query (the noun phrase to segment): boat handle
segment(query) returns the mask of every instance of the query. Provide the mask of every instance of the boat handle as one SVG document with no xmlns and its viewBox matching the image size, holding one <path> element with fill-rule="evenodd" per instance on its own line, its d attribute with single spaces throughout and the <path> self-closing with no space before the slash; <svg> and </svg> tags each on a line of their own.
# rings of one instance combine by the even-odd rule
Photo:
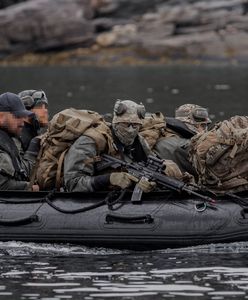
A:
<svg viewBox="0 0 248 300">
<path fill-rule="evenodd" d="M 154 218 L 150 215 L 149 214 L 140 216 L 126 216 L 111 214 L 107 214 L 105 220 L 107 224 L 109 224 L 115 222 L 122 223 L 126 223 L 141 224 L 146 223 L 150 224 L 154 222 Z"/>
<path fill-rule="evenodd" d="M 39 219 L 37 215 L 30 215 L 30 216 L 22 218 L 14 219 L 0 219 L 0 225 L 7 226 L 9 226 L 24 225 L 39 221 Z"/>
</svg>

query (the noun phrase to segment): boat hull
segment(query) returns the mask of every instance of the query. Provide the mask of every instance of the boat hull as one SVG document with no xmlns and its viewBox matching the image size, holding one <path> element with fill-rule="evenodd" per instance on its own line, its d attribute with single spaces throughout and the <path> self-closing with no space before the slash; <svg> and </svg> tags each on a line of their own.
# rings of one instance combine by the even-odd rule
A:
<svg viewBox="0 0 248 300">
<path fill-rule="evenodd" d="M 130 201 L 132 195 L 127 193 L 124 197 L 115 203 L 114 199 L 106 199 L 107 193 L 52 193 L 41 192 L 37 193 L 27 192 L 2 192 L 0 199 L 0 241 L 15 240 L 29 242 L 44 242 L 73 243 L 93 246 L 138 249 L 152 249 L 182 247 L 213 243 L 243 241 L 248 241 L 248 215 L 243 207 L 232 199 L 225 197 L 218 199 L 215 204 L 209 204 L 200 199 L 169 192 L 160 192 L 143 195 L 142 201 L 134 203 Z"/>
</svg>

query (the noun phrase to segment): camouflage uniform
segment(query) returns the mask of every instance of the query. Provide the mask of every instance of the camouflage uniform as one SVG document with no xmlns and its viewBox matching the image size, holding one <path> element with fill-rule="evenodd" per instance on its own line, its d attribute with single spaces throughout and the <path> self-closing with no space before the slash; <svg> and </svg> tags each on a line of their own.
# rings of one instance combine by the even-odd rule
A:
<svg viewBox="0 0 248 300">
<path fill-rule="evenodd" d="M 97 174 L 94 167 L 94 158 L 103 153 L 99 153 L 96 140 L 86 135 L 82 135 L 73 144 L 65 156 L 64 163 L 64 184 L 67 191 L 78 191 L 91 192 L 99 190 L 107 190 L 111 186 L 110 179 L 111 173 L 108 173 L 114 170 L 106 170 L 105 174 Z M 117 101 L 114 108 L 114 114 L 112 124 L 112 145 L 116 152 L 110 154 L 129 162 L 134 161 L 141 161 L 146 160 L 150 150 L 148 145 L 142 137 L 138 135 L 139 128 L 145 113 L 143 105 L 139 105 L 132 101 L 129 100 Z M 107 149 L 104 150 L 107 154 Z M 123 124 L 127 126 L 122 127 Z"/>
<path fill-rule="evenodd" d="M 92 192 L 98 190 L 106 190 L 110 184 L 109 181 L 109 174 L 105 175 L 100 175 L 95 172 L 93 163 L 88 163 L 86 162 L 95 157 L 99 154 L 97 150 L 96 142 L 91 138 L 83 135 L 75 141 L 68 152 L 65 157 L 64 164 L 64 181 L 65 187 L 67 191 L 77 191 Z M 115 156 L 121 156 L 124 160 L 129 162 L 134 161 L 138 161 L 132 156 L 132 151 L 128 152 L 128 149 L 124 149 L 123 145 L 114 143 L 114 147 L 118 149 Z M 143 138 L 139 136 L 135 141 L 136 147 L 144 151 L 140 151 L 140 160 L 145 159 L 149 153 L 150 155 L 150 150 L 147 144 Z"/>
<path fill-rule="evenodd" d="M 167 123 L 166 129 L 167 133 L 166 137 L 159 139 L 156 144 L 153 150 L 157 153 L 157 155 L 164 159 L 169 159 L 175 162 L 179 167 L 182 172 L 187 172 L 197 177 L 197 174 L 191 163 L 189 161 L 188 152 L 190 141 L 190 137 L 198 133 L 198 128 L 196 127 L 200 124 L 205 124 L 207 125 L 211 123 L 206 109 L 197 105 L 193 104 L 185 104 L 176 109 L 175 114 L 175 119 L 173 120 L 174 126 L 169 126 L 171 118 L 166 119 Z M 187 127 L 186 130 L 182 127 Z M 188 134 L 186 131 L 188 128 Z M 181 127 L 181 130 L 178 128 Z"/>
</svg>

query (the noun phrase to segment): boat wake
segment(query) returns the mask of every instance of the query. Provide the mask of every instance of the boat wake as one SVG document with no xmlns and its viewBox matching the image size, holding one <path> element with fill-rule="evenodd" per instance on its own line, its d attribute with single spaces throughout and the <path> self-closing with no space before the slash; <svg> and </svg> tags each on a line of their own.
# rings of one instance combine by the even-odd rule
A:
<svg viewBox="0 0 248 300">
<path fill-rule="evenodd" d="M 196 246 L 181 248 L 171 249 L 167 249 L 157 250 L 157 252 L 166 253 L 191 253 L 189 252 L 196 253 L 216 254 L 233 253 L 248 253 L 248 242 L 235 242 L 233 243 L 225 243 L 211 244 Z"/>
<path fill-rule="evenodd" d="M 81 246 L 77 246 L 70 244 L 34 243 L 28 243 L 16 241 L 10 241 L 6 242 L 0 242 L 0 256 L 6 256 L 6 255 L 15 257 L 18 256 L 37 256 L 35 255 L 44 256 L 71 256 L 100 255 L 112 255 L 133 254 L 139 252 L 137 251 L 125 250 L 121 250 L 109 248 L 91 247 Z M 190 247 L 182 248 L 154 250 L 150 251 L 139 251 L 145 254 L 147 252 L 168 254 L 173 253 L 207 253 L 212 254 L 229 253 L 248 253 L 248 242 L 234 242 L 236 243 L 218 244 L 213 244 Z"/>
<path fill-rule="evenodd" d="M 71 256 L 92 255 L 102 255 L 121 254 L 128 253 L 129 251 L 113 249 L 101 248 L 97 248 L 82 246 L 77 246 L 69 244 L 32 243 L 28 243 L 16 241 L 11 241 L 7 242 L 0 242 L 0 256 L 6 256 L 4 255 L 15 256 L 33 256 L 37 255 L 42 256 L 68 256 L 73 257 Z"/>
</svg>

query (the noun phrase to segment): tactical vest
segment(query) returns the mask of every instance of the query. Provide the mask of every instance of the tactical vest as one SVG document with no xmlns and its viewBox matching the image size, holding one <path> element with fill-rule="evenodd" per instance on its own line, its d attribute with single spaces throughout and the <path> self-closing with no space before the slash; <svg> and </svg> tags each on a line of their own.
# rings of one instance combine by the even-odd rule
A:
<svg viewBox="0 0 248 300">
<path fill-rule="evenodd" d="M 205 133 L 196 135 L 191 141 L 189 154 L 191 162 L 197 171 L 199 178 L 200 184 L 205 185 L 215 191 L 224 192 L 228 190 L 235 192 L 248 189 L 248 117 L 244 116 L 235 116 L 230 119 L 216 124 L 213 129 Z"/>
<path fill-rule="evenodd" d="M 28 176 L 25 171 L 21 168 L 21 158 L 17 147 L 15 143 L 8 133 L 3 130 L 0 130 L 0 138 L 1 142 L 0 145 L 0 149 L 7 153 L 10 157 L 14 168 L 15 170 L 14 178 L 17 180 L 23 181 L 27 181 L 28 180 Z M 6 170 L 1 170 L 1 166 L 0 165 L 0 169 L 3 174 L 7 173 L 4 171 Z"/>
<path fill-rule="evenodd" d="M 62 111 L 56 114 L 49 123 L 47 131 L 42 138 L 41 145 L 41 149 L 38 158 L 38 166 L 36 169 L 36 179 L 41 189 L 52 189 L 56 186 L 59 190 L 63 176 L 63 162 L 66 153 L 74 142 L 77 139 L 82 135 L 90 137 L 95 141 L 98 153 L 105 151 L 109 154 L 115 152 L 110 128 L 103 119 L 102 116 L 95 112 L 86 110 L 78 110 L 71 108 Z"/>
</svg>

